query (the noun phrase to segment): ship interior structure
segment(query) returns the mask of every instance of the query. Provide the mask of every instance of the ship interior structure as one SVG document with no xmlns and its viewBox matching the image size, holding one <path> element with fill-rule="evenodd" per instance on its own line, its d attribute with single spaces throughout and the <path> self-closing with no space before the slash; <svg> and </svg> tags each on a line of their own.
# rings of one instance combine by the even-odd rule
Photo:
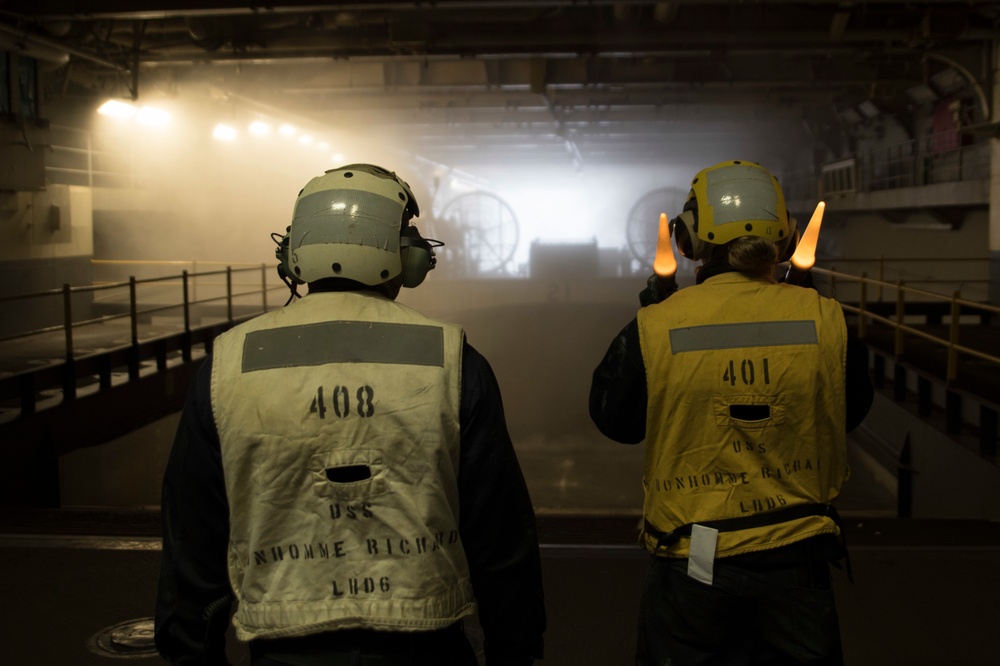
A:
<svg viewBox="0 0 1000 666">
<path fill-rule="evenodd" d="M 804 225 L 820 200 L 827 209 L 812 277 L 820 292 L 841 302 L 852 330 L 867 343 L 876 399 L 868 418 L 848 439 L 852 476 L 837 504 L 846 526 L 855 582 L 834 572 L 848 664 L 994 664 L 1000 651 L 1000 472 L 997 458 L 1000 367 L 1000 2 L 899 0 L 442 0 L 290 1 L 178 0 L 0 0 L 0 597 L 0 661 L 90 666 L 125 658 L 159 664 L 150 635 L 160 557 L 159 489 L 188 384 L 218 333 L 289 300 L 277 273 L 272 233 L 283 234 L 302 184 L 330 168 L 364 161 L 390 168 L 410 184 L 422 210 L 415 222 L 424 236 L 442 240 L 434 272 L 399 300 L 433 317 L 460 324 L 498 376 L 509 428 L 538 516 L 549 626 L 544 664 L 633 664 L 636 612 L 648 556 L 636 543 L 641 516 L 643 447 L 618 445 L 600 434 L 586 411 L 591 374 L 616 333 L 635 315 L 655 254 L 659 213 L 679 214 L 695 172 L 724 160 L 756 161 L 780 178 L 791 213 Z M 248 665 L 247 649 L 231 637 L 229 662 Z M 680 287 L 694 283 L 694 264 L 680 258 Z"/>
</svg>

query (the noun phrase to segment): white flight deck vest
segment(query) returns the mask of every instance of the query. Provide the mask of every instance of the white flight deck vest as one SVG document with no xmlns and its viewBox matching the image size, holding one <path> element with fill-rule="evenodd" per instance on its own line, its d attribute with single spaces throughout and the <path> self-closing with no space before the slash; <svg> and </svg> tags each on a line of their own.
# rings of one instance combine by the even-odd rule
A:
<svg viewBox="0 0 1000 666">
<path fill-rule="evenodd" d="M 476 611 L 467 561 L 458 532 L 459 403 L 463 331 L 459 326 L 438 322 L 379 295 L 363 292 L 316 293 L 234 328 L 216 339 L 211 382 L 212 406 L 220 440 L 230 515 L 229 576 L 239 605 L 233 621 L 240 640 L 298 636 L 339 629 L 429 630 L 446 627 Z"/>
<path fill-rule="evenodd" d="M 638 316 L 642 352 L 647 376 L 648 403 L 644 479 L 644 515 L 646 523 L 664 534 L 688 524 L 762 514 L 797 505 L 831 503 L 849 474 L 846 458 L 845 394 L 846 326 L 840 304 L 810 289 L 768 282 L 733 272 L 708 278 L 703 284 L 680 290 L 661 303 L 641 309 Z M 831 518 L 817 515 L 718 534 L 717 558 L 778 547 L 816 535 L 839 532 Z M 684 538 L 657 553 L 672 557 L 688 557 L 690 538 Z M 646 549 L 656 553 L 657 535 L 646 528 L 641 538 Z"/>
</svg>

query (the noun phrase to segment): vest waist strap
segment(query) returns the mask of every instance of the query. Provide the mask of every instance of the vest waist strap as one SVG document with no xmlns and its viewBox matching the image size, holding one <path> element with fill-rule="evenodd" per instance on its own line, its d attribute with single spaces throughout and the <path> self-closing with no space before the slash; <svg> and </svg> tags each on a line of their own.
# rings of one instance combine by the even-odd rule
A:
<svg viewBox="0 0 1000 666">
<path fill-rule="evenodd" d="M 840 517 L 835 508 L 829 504 L 810 503 L 783 508 L 772 512 L 686 524 L 665 533 L 655 528 L 648 520 L 644 518 L 644 531 L 657 539 L 655 553 L 676 543 L 682 537 L 689 537 L 694 524 L 716 529 L 720 532 L 730 532 L 772 525 L 811 516 L 825 516 L 831 518 L 843 534 Z"/>
</svg>

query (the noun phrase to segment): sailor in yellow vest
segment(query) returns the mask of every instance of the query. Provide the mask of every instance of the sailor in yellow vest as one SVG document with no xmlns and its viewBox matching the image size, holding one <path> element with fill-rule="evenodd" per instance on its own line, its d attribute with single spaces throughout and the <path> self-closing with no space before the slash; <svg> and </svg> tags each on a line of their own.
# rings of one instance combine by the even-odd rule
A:
<svg viewBox="0 0 1000 666">
<path fill-rule="evenodd" d="M 829 576 L 829 563 L 844 558 L 837 515 L 832 505 L 848 475 L 845 435 L 863 420 L 873 398 L 864 345 L 850 338 L 839 303 L 812 290 L 775 280 L 776 264 L 790 256 L 797 235 L 777 179 L 757 164 L 732 160 L 701 171 L 694 179 L 684 212 L 671 222 L 677 245 L 684 256 L 701 261 L 694 286 L 683 289 L 653 278 L 640 299 L 645 306 L 615 339 L 593 376 L 589 411 L 599 430 L 615 441 L 632 444 L 645 440 L 643 529 L 639 541 L 653 555 L 641 604 L 636 664 L 842 664 L 839 628 Z"/>
<path fill-rule="evenodd" d="M 487 362 L 466 341 L 461 327 L 436 321 L 394 301 L 401 286 L 417 287 L 435 263 L 434 242 L 423 238 L 409 220 L 420 213 L 409 186 L 395 174 L 375 166 L 356 163 L 312 179 L 298 195 L 290 228 L 278 244 L 279 272 L 291 286 L 309 284 L 307 296 L 233 328 L 217 338 L 189 393 L 163 484 L 163 561 L 155 624 L 157 649 L 172 664 L 226 664 L 225 633 L 233 599 L 236 637 L 248 643 L 254 666 L 330 664 L 477 664 L 475 653 L 463 630 L 463 620 L 478 610 L 489 664 L 527 665 L 541 655 L 545 624 L 539 555 L 532 505 L 506 429 L 497 382 Z"/>
</svg>

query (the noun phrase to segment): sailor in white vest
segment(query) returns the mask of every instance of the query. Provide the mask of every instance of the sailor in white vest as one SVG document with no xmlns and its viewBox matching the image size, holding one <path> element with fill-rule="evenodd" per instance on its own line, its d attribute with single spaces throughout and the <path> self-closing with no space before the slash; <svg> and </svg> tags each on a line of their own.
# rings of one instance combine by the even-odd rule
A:
<svg viewBox="0 0 1000 666">
<path fill-rule="evenodd" d="M 840 636 L 828 565 L 845 557 L 837 514 L 831 505 L 847 478 L 846 433 L 861 423 L 873 399 L 865 346 L 849 337 L 840 304 L 810 289 L 775 280 L 776 265 L 791 255 L 797 235 L 777 179 L 757 164 L 732 160 L 704 170 L 695 176 L 684 212 L 671 222 L 677 247 L 688 258 L 702 261 L 694 286 L 684 289 L 652 279 L 640 299 L 644 306 L 613 342 L 593 376 L 589 411 L 598 428 L 612 440 L 633 444 L 645 440 L 643 527 L 639 542 L 653 555 L 640 606 L 637 664 L 842 664 Z"/>
<path fill-rule="evenodd" d="M 163 561 L 156 616 L 156 644 L 171 664 L 226 664 L 225 637 L 233 600 L 235 635 L 249 644 L 253 665 L 370 664 L 476 664 L 476 656 L 463 629 L 463 620 L 478 611 L 488 664 L 521 665 L 541 656 L 545 616 L 533 508 L 507 432 L 497 382 L 486 360 L 467 343 L 461 327 L 436 321 L 394 301 L 401 287 L 416 287 L 434 266 L 436 241 L 424 239 L 410 222 L 420 212 L 409 186 L 393 173 L 374 165 L 355 164 L 332 170 L 310 181 L 298 196 L 289 230 L 278 242 L 279 272 L 292 288 L 308 283 L 308 295 L 220 334 L 190 390 L 163 484 Z"/>
</svg>

